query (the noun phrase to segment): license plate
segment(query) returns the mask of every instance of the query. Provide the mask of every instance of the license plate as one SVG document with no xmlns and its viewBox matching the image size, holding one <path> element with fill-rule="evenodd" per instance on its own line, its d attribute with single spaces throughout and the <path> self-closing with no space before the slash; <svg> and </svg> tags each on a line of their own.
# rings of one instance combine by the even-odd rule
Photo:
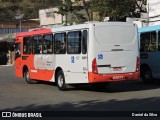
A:
<svg viewBox="0 0 160 120">
<path fill-rule="evenodd" d="M 120 67 L 115 67 L 114 66 L 113 71 L 121 71 L 123 69 Z"/>
<path fill-rule="evenodd" d="M 113 80 L 125 79 L 125 77 L 123 76 L 113 76 Z"/>
</svg>

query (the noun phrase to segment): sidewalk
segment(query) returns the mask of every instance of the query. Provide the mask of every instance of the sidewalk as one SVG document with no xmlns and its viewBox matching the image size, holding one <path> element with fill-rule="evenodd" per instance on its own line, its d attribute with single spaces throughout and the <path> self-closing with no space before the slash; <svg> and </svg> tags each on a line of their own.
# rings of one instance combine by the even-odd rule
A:
<svg viewBox="0 0 160 120">
<path fill-rule="evenodd" d="M 13 65 L 0 65 L 0 67 L 3 66 L 15 66 Z"/>
</svg>

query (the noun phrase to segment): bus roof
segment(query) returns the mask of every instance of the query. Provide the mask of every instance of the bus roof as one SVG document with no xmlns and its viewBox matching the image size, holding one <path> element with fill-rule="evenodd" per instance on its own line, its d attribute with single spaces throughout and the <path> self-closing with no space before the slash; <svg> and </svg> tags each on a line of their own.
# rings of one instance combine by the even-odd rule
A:
<svg viewBox="0 0 160 120">
<path fill-rule="evenodd" d="M 85 29 L 93 27 L 101 27 L 107 25 L 116 25 L 120 26 L 118 25 L 127 26 L 133 25 L 135 24 L 124 22 L 85 22 L 87 23 L 74 25 L 68 26 L 55 27 L 51 27 L 52 31 L 55 32 L 53 31 L 57 32 L 66 31 L 72 30 Z"/>
<path fill-rule="evenodd" d="M 57 27 L 59 26 L 53 27 L 55 26 L 48 28 L 38 28 L 34 30 L 26 32 L 17 33 L 16 36 L 16 37 L 21 36 L 30 36 L 38 34 L 42 34 L 56 32 L 60 32 L 72 30 L 86 29 L 95 26 L 93 27 L 99 26 L 101 27 L 105 25 L 116 25 L 120 26 L 119 25 L 127 26 L 129 25 L 130 27 L 131 23 L 123 22 L 87 22 L 83 24 L 82 24 L 67 26 L 61 26 Z"/>
<path fill-rule="evenodd" d="M 48 28 L 38 28 L 40 29 L 31 30 L 33 31 L 21 32 L 16 34 L 16 37 L 25 36 L 35 35 L 38 34 L 39 36 L 39 34 L 52 33 L 52 31 Z"/>
<path fill-rule="evenodd" d="M 140 28 L 138 30 L 139 33 L 146 32 L 155 31 L 160 30 L 160 25 L 155 25 L 157 26 L 152 26 Z"/>
</svg>

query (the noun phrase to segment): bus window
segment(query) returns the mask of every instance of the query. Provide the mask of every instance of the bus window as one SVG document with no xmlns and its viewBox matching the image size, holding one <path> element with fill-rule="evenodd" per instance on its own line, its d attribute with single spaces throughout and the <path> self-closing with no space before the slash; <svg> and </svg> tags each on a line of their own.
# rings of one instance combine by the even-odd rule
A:
<svg viewBox="0 0 160 120">
<path fill-rule="evenodd" d="M 86 54 L 87 52 L 87 30 L 84 30 L 83 32 L 82 45 L 82 54 Z"/>
<path fill-rule="evenodd" d="M 21 49 L 20 48 L 21 44 L 20 43 L 16 43 L 15 46 L 15 59 L 19 58 L 20 56 L 21 58 L 21 51 L 20 53 Z"/>
<path fill-rule="evenodd" d="M 53 53 L 53 36 L 51 35 L 44 35 L 43 48 L 43 54 L 49 54 Z"/>
<path fill-rule="evenodd" d="M 67 53 L 70 54 L 80 54 L 81 52 L 81 32 L 79 31 L 75 31 L 77 32 L 68 32 L 67 39 Z"/>
<path fill-rule="evenodd" d="M 57 54 L 65 54 L 66 52 L 66 34 L 64 33 L 56 33 L 54 37 L 54 45 L 55 43 L 54 48 L 54 53 Z"/>
<path fill-rule="evenodd" d="M 32 47 L 32 53 L 35 54 L 41 54 L 42 52 L 42 36 L 35 36 L 32 38 L 32 42 L 33 46 L 32 45 L 33 49 Z"/>
<path fill-rule="evenodd" d="M 158 33 L 158 49 L 160 52 L 160 30 Z"/>
<path fill-rule="evenodd" d="M 30 37 L 24 37 L 24 39 L 23 46 L 24 44 L 23 49 L 23 53 L 26 54 L 31 54 L 32 48 L 32 42 Z"/>
<path fill-rule="evenodd" d="M 141 49 L 140 47 L 142 53 L 143 52 L 151 52 L 156 51 L 156 32 L 145 32 L 147 33 L 143 33 L 140 35 L 141 41 L 140 39 L 141 43 Z"/>
</svg>

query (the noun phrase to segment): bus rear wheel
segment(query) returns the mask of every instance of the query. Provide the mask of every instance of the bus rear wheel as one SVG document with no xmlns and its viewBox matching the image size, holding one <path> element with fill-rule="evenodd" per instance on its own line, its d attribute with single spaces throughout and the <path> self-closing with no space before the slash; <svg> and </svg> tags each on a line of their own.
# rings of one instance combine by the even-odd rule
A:
<svg viewBox="0 0 160 120">
<path fill-rule="evenodd" d="M 62 70 L 61 70 L 59 71 L 58 71 L 56 79 L 56 83 L 59 90 L 61 91 L 65 91 L 66 90 L 66 86 L 64 74 Z"/>
<path fill-rule="evenodd" d="M 151 72 L 149 68 L 147 67 L 142 67 L 141 73 L 141 77 L 144 83 L 152 83 L 153 81 L 152 73 Z"/>
<path fill-rule="evenodd" d="M 31 79 L 30 78 L 30 74 L 27 68 L 24 72 L 24 76 L 26 81 L 28 84 L 33 84 L 37 82 Z"/>
</svg>

